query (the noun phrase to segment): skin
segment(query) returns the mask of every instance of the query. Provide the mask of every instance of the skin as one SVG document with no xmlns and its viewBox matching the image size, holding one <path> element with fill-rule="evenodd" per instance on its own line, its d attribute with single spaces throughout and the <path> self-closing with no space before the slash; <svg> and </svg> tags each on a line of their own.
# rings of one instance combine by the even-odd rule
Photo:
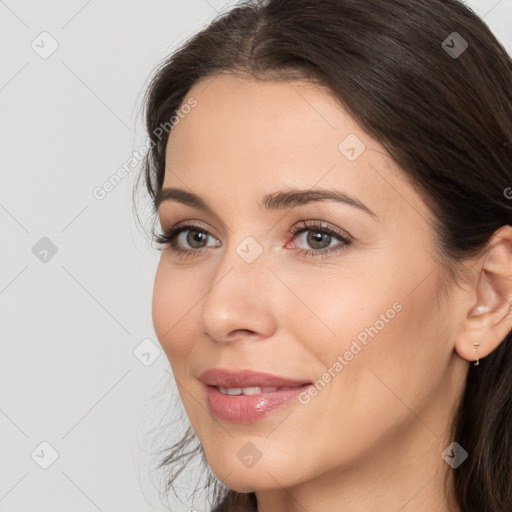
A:
<svg viewBox="0 0 512 512">
<path fill-rule="evenodd" d="M 511 328 L 507 298 L 511 298 L 511 228 L 505 227 L 494 234 L 493 248 L 465 264 L 466 273 L 457 287 L 436 258 L 432 213 L 379 142 L 368 136 L 326 90 L 304 82 L 264 82 L 222 74 L 197 83 L 184 101 L 195 97 L 198 105 L 174 127 L 167 147 L 164 187 L 176 187 L 202 196 L 213 214 L 175 201 L 164 201 L 157 210 L 163 230 L 187 221 L 209 232 L 207 252 L 184 258 L 166 246 L 162 252 L 154 284 L 153 315 L 154 329 L 170 362 L 186 412 L 215 474 L 230 488 L 240 492 L 256 492 L 259 511 L 290 511 L 427 512 L 461 511 L 444 497 L 443 482 L 452 470 L 440 455 L 453 440 L 448 434 L 452 417 L 463 389 L 470 361 L 474 361 L 473 340 L 480 340 L 479 358 L 493 351 Z M 211 416 L 199 375 L 208 368 L 251 369 L 314 382 L 330 368 L 364 329 L 374 325 L 397 302 L 402 309 L 355 355 L 307 405 L 295 402 L 249 425 L 234 425 Z M 333 202 L 317 202 L 269 212 L 258 206 L 264 195 L 289 187 L 340 190 L 361 201 L 375 213 L 375 217 L 350 205 Z M 343 248 L 319 258 L 298 251 L 327 246 L 307 244 L 307 232 L 295 237 L 288 231 L 302 222 L 322 221 L 353 240 L 347 247 L 334 237 L 329 245 Z M 355 134 L 367 148 L 355 161 L 349 161 L 337 146 L 350 134 Z M 248 235 L 255 239 L 264 252 L 249 264 L 235 250 Z M 236 454 L 249 441 L 261 452 L 261 459 L 249 469 Z M 184 233 L 179 246 L 193 250 Z"/>
</svg>

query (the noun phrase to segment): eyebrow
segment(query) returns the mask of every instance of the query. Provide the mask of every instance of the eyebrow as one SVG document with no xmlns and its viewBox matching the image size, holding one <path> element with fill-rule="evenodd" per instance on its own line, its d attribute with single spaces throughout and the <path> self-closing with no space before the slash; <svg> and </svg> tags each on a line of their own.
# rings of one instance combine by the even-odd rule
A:
<svg viewBox="0 0 512 512">
<path fill-rule="evenodd" d="M 278 191 L 264 196 L 263 201 L 259 203 L 260 207 L 268 211 L 285 209 L 308 204 L 313 202 L 332 201 L 345 204 L 359 209 L 374 217 L 378 216 L 359 200 L 343 192 L 329 189 L 302 190 L 300 189 L 288 189 L 290 190 Z M 185 205 L 197 208 L 207 213 L 213 214 L 214 213 L 202 198 L 197 195 L 178 188 L 164 188 L 156 194 L 154 204 L 156 211 L 164 201 L 175 201 Z"/>
</svg>

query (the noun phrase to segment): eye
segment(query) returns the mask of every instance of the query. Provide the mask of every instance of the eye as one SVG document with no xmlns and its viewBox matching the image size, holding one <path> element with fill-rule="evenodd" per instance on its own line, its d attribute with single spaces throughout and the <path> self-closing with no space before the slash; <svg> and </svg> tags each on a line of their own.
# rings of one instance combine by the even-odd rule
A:
<svg viewBox="0 0 512 512">
<path fill-rule="evenodd" d="M 172 251 L 184 256 L 193 254 L 196 255 L 205 251 L 207 247 L 215 246 L 219 246 L 220 242 L 204 229 L 198 226 L 192 225 L 177 225 L 159 235 L 154 240 L 160 245 L 164 245 L 168 244 Z"/>
<path fill-rule="evenodd" d="M 299 248 L 298 253 L 303 255 L 325 257 L 327 254 L 347 248 L 353 241 L 345 234 L 331 227 L 320 221 L 311 221 L 308 223 L 302 220 L 303 226 L 297 226 L 290 231 L 298 242 L 307 248 Z"/>
<path fill-rule="evenodd" d="M 342 232 L 335 229 L 320 221 L 302 221 L 303 225 L 294 227 L 290 231 L 298 242 L 307 248 L 299 247 L 296 253 L 306 256 L 326 257 L 330 253 L 347 248 L 352 242 L 351 238 Z M 184 225 L 177 225 L 157 236 L 154 240 L 160 245 L 168 245 L 169 249 L 181 257 L 198 256 L 205 252 L 211 247 L 219 247 L 222 243 L 213 237 L 206 229 L 196 225 L 188 224 Z M 287 244 L 287 248 L 295 248 L 289 246 L 291 242 L 294 246 L 297 242 L 292 241 Z"/>
</svg>

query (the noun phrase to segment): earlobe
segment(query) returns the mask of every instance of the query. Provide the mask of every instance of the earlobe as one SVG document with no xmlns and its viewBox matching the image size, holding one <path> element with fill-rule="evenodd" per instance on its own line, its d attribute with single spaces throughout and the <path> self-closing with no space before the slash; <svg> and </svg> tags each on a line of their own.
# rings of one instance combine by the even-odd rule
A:
<svg viewBox="0 0 512 512">
<path fill-rule="evenodd" d="M 479 259 L 473 268 L 477 270 L 473 285 L 470 290 L 474 297 L 456 341 L 455 348 L 459 356 L 469 361 L 476 361 L 488 355 L 495 350 L 512 329 L 512 227 L 507 225 L 497 230 L 489 242 L 488 250 Z"/>
</svg>

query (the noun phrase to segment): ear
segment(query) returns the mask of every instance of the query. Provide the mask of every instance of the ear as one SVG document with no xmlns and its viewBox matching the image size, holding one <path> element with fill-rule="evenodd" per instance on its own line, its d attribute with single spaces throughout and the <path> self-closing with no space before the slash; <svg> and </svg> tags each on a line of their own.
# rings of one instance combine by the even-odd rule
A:
<svg viewBox="0 0 512 512">
<path fill-rule="evenodd" d="M 484 255 L 480 257 L 474 266 L 476 270 L 475 279 L 470 290 L 472 297 L 462 325 L 457 334 L 455 348 L 459 356 L 468 361 L 475 361 L 477 353 L 480 360 L 497 348 L 512 328 L 512 227 L 507 225 L 500 228 L 494 233 L 489 243 L 488 248 Z M 475 352 L 473 342 L 479 341 L 478 352 Z"/>
</svg>

